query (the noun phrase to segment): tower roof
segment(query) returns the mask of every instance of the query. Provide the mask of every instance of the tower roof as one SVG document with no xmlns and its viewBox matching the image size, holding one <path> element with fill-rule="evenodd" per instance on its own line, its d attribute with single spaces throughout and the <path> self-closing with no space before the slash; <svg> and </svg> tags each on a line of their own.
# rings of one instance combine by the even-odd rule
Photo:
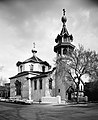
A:
<svg viewBox="0 0 98 120">
<path fill-rule="evenodd" d="M 65 14 L 66 10 L 65 12 L 65 9 L 63 9 L 63 15 L 61 19 L 61 20 L 63 24 L 62 29 L 60 34 L 62 37 L 66 37 L 64 36 L 68 37 L 69 35 L 68 31 L 66 27 L 66 24 L 65 23 L 67 22 L 67 18 Z"/>
<path fill-rule="evenodd" d="M 67 18 L 65 14 L 66 10 L 65 12 L 65 9 L 63 9 L 63 15 L 61 19 L 62 23 L 63 23 L 62 28 L 60 34 L 58 34 L 55 40 L 55 41 L 57 44 L 58 45 L 54 46 L 54 52 L 58 53 L 56 54 L 61 54 L 61 49 L 64 50 L 66 47 L 66 51 L 68 51 L 70 50 L 67 50 L 67 48 L 71 50 L 70 51 L 75 50 L 73 49 L 76 47 L 72 44 L 70 43 L 73 41 L 73 37 L 71 33 L 70 35 L 66 27 Z M 64 51 L 63 53 L 65 54 Z M 64 49 L 62 49 L 62 48 L 63 48 Z"/>
<path fill-rule="evenodd" d="M 67 42 L 68 43 L 68 42 L 70 43 L 71 42 L 73 41 L 73 36 L 68 33 L 68 30 L 67 31 L 66 24 L 65 24 L 67 22 L 67 18 L 66 16 L 65 13 L 66 12 L 65 9 L 63 9 L 63 15 L 62 17 L 61 20 L 63 24 L 60 34 L 58 34 L 58 36 L 56 37 L 55 41 L 57 44 L 58 42 L 60 43 L 62 41 L 62 38 L 64 42 Z M 68 40 L 66 41 L 66 39 Z M 68 38 L 68 39 L 67 39 Z"/>
</svg>

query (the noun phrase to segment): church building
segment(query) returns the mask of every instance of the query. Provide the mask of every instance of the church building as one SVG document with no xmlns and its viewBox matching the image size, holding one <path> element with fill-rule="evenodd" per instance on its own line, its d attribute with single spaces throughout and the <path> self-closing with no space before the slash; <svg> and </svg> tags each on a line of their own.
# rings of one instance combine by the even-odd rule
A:
<svg viewBox="0 0 98 120">
<path fill-rule="evenodd" d="M 27 99 L 37 101 L 42 100 L 40 99 L 44 96 L 49 96 L 51 93 L 51 96 L 53 96 L 52 87 L 53 84 L 52 83 L 51 72 L 53 71 L 50 71 L 51 67 L 49 63 L 45 61 L 42 60 L 36 56 L 37 51 L 35 50 L 35 46 L 32 51 L 33 55 L 32 57 L 22 62 L 18 61 L 16 64 L 16 65 L 18 68 L 18 74 L 10 78 L 10 97 L 13 97 L 21 99 Z"/>
<path fill-rule="evenodd" d="M 65 82 L 64 83 L 61 77 L 60 79 L 60 76 L 56 74 L 56 69 L 57 65 L 52 71 L 51 69 L 51 65 L 47 62 L 42 60 L 36 56 L 37 51 L 35 49 L 35 45 L 32 51 L 33 55 L 33 56 L 26 60 L 22 62 L 18 61 L 16 64 L 18 68 L 18 74 L 10 78 L 10 97 L 14 97 L 22 99 L 27 99 L 36 101 L 40 101 L 42 98 L 43 97 L 48 97 L 46 96 L 52 97 L 61 96 L 61 100 L 70 99 L 70 94 L 67 95 L 66 93 L 69 89 L 70 92 L 72 89 L 72 87 L 71 87 L 73 83 L 72 81 L 65 80 Z M 71 43 L 73 40 L 73 36 L 69 34 L 66 27 L 66 23 L 67 19 L 65 15 L 65 9 L 63 9 L 63 16 L 61 20 L 63 24 L 61 32 L 58 35 L 55 40 L 56 44 L 56 46 L 54 46 L 54 51 L 57 55 L 57 60 L 60 56 L 64 57 L 63 56 L 68 54 L 72 52 L 74 50 L 75 46 Z"/>
</svg>

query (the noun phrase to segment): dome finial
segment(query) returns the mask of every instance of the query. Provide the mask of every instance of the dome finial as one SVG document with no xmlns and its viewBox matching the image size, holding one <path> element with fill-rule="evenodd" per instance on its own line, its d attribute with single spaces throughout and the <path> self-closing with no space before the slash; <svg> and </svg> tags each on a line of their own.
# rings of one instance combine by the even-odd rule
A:
<svg viewBox="0 0 98 120">
<path fill-rule="evenodd" d="M 63 16 L 65 16 L 65 12 L 66 12 L 64 8 L 63 10 Z"/>
<path fill-rule="evenodd" d="M 63 15 L 61 19 L 62 22 L 64 26 L 67 20 L 66 15 L 65 17 L 65 12 L 66 12 L 64 8 L 63 11 Z"/>
<path fill-rule="evenodd" d="M 35 45 L 36 45 L 34 41 L 33 46 L 34 50 L 35 49 Z"/>
<path fill-rule="evenodd" d="M 36 45 L 34 41 L 33 46 L 32 52 L 34 57 L 35 53 L 37 53 L 37 52 L 35 48 L 35 44 Z"/>
</svg>

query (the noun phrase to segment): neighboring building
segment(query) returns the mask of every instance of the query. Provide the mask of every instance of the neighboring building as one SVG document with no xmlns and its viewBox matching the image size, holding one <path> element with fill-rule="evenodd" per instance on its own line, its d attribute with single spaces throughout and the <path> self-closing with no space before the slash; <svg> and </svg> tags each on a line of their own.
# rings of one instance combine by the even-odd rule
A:
<svg viewBox="0 0 98 120">
<path fill-rule="evenodd" d="M 5 83 L 5 90 L 6 90 L 5 94 L 5 98 L 9 98 L 10 96 L 10 83 Z"/>
<path fill-rule="evenodd" d="M 5 85 L 4 86 L 0 86 L 0 97 L 7 98 L 11 97 L 10 96 L 10 83 L 5 83 Z"/>
<path fill-rule="evenodd" d="M 5 86 L 0 86 L 0 97 L 5 97 Z"/>
</svg>

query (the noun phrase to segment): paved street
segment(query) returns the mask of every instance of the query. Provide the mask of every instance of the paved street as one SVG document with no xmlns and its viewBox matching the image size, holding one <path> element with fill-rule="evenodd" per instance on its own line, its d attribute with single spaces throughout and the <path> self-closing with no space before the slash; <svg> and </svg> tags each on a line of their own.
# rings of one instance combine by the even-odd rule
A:
<svg viewBox="0 0 98 120">
<path fill-rule="evenodd" d="M 37 104 L 27 105 L 21 105 L 12 103 L 8 103 L 0 102 L 0 120 L 98 120 L 98 104 L 81 105 L 72 105 L 74 106 L 68 105 L 45 105 L 39 104 L 41 105 Z"/>
</svg>

